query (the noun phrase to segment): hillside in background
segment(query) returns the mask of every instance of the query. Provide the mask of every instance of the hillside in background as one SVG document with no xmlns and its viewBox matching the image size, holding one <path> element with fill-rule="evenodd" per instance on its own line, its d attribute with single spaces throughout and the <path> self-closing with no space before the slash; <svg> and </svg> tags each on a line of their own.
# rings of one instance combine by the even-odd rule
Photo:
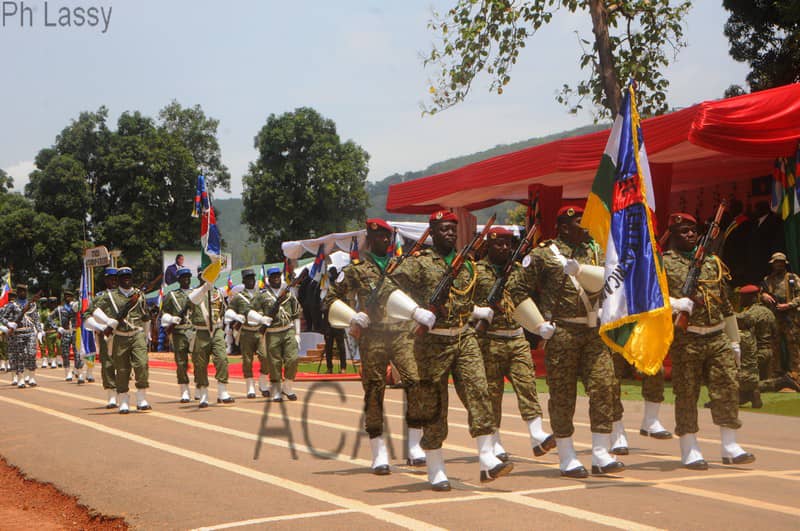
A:
<svg viewBox="0 0 800 531">
<path fill-rule="evenodd" d="M 387 213 L 385 209 L 386 200 L 390 185 L 408 181 L 452 170 L 476 162 L 500 155 L 565 138 L 594 132 L 610 128 L 610 124 L 599 124 L 586 126 L 543 137 L 539 137 L 505 145 L 499 145 L 487 150 L 434 163 L 423 170 L 391 175 L 379 181 L 366 183 L 370 206 L 367 210 L 367 217 L 379 217 L 391 220 L 425 220 L 426 216 Z M 241 220 L 243 206 L 241 198 L 217 199 L 214 204 L 218 212 L 218 224 L 223 240 L 223 250 L 232 253 L 234 268 L 260 263 L 264 260 L 264 252 L 259 243 L 249 241 L 250 235 L 248 228 Z M 505 223 L 508 210 L 516 206 L 514 202 L 505 202 L 483 210 L 474 212 L 481 224 L 493 213 L 498 213 L 498 222 Z"/>
</svg>

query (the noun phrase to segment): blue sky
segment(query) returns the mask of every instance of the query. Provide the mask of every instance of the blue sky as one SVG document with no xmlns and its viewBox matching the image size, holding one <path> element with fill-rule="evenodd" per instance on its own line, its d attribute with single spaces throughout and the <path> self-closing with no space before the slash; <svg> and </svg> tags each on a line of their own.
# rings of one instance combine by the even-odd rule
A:
<svg viewBox="0 0 800 531">
<path fill-rule="evenodd" d="M 435 36 L 425 27 L 433 9 L 446 10 L 455 0 L 358 1 L 354 0 L 281 2 L 240 0 L 235 2 L 186 0 L 47 1 L 50 15 L 61 6 L 101 6 L 112 9 L 109 28 L 43 27 L 44 0 L 24 2 L 35 10 L 33 27 L 20 27 L 18 18 L 8 17 L 0 31 L 4 75 L 0 90 L 2 125 L 0 132 L 0 166 L 14 176 L 17 190 L 24 185 L 38 149 L 51 145 L 59 132 L 82 111 L 108 106 L 113 128 L 120 113 L 135 109 L 152 116 L 174 98 L 185 106 L 200 104 L 208 115 L 220 120 L 219 138 L 224 162 L 232 172 L 232 197 L 241 194 L 241 177 L 256 154 L 252 139 L 270 115 L 309 105 L 336 122 L 340 137 L 356 141 L 371 154 L 369 180 L 379 180 L 395 172 L 418 170 L 439 160 L 591 123 L 590 114 L 571 116 L 553 98 L 559 86 L 583 79 L 578 67 L 579 47 L 574 31 L 591 36 L 589 14 L 572 15 L 564 11 L 529 41 L 502 96 L 488 93 L 486 78 L 477 81 L 468 100 L 434 117 L 421 117 L 420 103 L 426 101 L 428 80 L 435 72 L 424 69 L 419 55 L 428 51 Z M 747 67 L 730 59 L 722 29 L 727 16 L 719 1 L 698 0 L 686 20 L 687 46 L 668 70 L 670 105 L 679 107 L 720 97 L 731 83 L 743 84 Z"/>
</svg>

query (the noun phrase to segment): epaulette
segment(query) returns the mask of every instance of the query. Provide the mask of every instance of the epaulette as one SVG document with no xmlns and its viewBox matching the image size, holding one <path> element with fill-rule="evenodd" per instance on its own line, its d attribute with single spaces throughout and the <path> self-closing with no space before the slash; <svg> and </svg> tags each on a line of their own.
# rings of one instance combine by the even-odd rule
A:
<svg viewBox="0 0 800 531">
<path fill-rule="evenodd" d="M 545 240 L 539 242 L 538 247 L 546 247 L 553 243 L 553 240 Z"/>
<path fill-rule="evenodd" d="M 351 260 L 350 264 L 355 266 L 359 265 L 363 263 L 363 261 L 357 258 Z"/>
</svg>

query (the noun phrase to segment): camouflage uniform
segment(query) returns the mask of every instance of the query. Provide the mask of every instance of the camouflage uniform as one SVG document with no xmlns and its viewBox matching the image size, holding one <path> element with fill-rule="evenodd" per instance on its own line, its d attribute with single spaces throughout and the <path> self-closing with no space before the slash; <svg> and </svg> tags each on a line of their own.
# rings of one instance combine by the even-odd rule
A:
<svg viewBox="0 0 800 531">
<path fill-rule="evenodd" d="M 242 357 L 243 376 L 246 378 L 253 378 L 253 367 L 254 355 L 257 355 L 260 361 L 260 373 L 264 375 L 269 374 L 268 365 L 265 353 L 261 351 L 260 347 L 262 335 L 259 331 L 260 325 L 252 326 L 245 323 L 242 325 L 239 336 L 239 346 Z M 258 311 L 262 304 L 261 299 L 262 295 L 255 288 L 250 294 L 246 290 L 236 294 L 231 298 L 229 306 L 232 310 L 241 315 L 247 320 L 247 315 L 250 310 Z"/>
<path fill-rule="evenodd" d="M 545 318 L 557 324 L 555 333 L 545 346 L 547 377 L 550 395 L 548 406 L 551 427 L 556 438 L 570 438 L 574 432 L 573 419 L 576 401 L 577 381 L 581 379 L 589 397 L 589 414 L 592 433 L 611 434 L 613 422 L 621 418 L 621 412 L 615 417 L 614 405 L 618 398 L 619 386 L 615 376 L 611 354 L 600 338 L 597 327 L 589 327 L 587 310 L 577 290 L 563 270 L 563 266 L 549 246 L 554 244 L 565 258 L 571 258 L 583 264 L 602 265 L 603 253 L 593 241 L 572 246 L 559 238 L 543 242 L 529 253 L 529 265 L 517 271 L 508 282 L 513 303 L 517 304 L 532 295 Z M 597 295 L 590 296 L 590 304 L 596 306 Z"/>
<path fill-rule="evenodd" d="M 685 332 L 679 328 L 675 328 L 673 344 L 670 349 L 672 364 L 672 378 L 675 397 L 676 434 L 680 436 L 699 432 L 697 406 L 701 386 L 706 382 L 711 400 L 710 405 L 713 422 L 722 427 L 736 429 L 742 426 L 738 416 L 738 393 L 737 370 L 730 340 L 724 332 L 724 318 L 733 315 L 733 310 L 727 294 L 725 283 L 726 268 L 716 256 L 706 256 L 699 277 L 698 297 L 702 297 L 703 304 L 696 304 L 689 320 L 689 330 Z M 681 290 L 692 263 L 691 257 L 670 249 L 664 253 L 663 258 L 671 298 L 682 298 Z"/>
<path fill-rule="evenodd" d="M 50 315 L 53 311 L 45 307 L 44 306 L 40 311 L 40 319 L 43 324 L 45 333 L 45 341 L 41 348 L 41 355 L 42 359 L 54 360 L 59 354 L 57 329 L 52 326 L 50 319 Z"/>
<path fill-rule="evenodd" d="M 223 326 L 224 302 L 217 289 L 212 288 L 203 295 L 202 301 L 198 305 L 189 301 L 190 307 L 189 312 L 190 320 L 195 332 L 193 343 L 190 347 L 194 372 L 194 382 L 197 387 L 209 387 L 208 370 L 208 363 L 213 360 L 215 370 L 215 379 L 222 384 L 228 384 L 228 360 Z M 211 312 L 209 315 L 209 293 Z"/>
<path fill-rule="evenodd" d="M 96 341 L 101 369 L 101 376 L 103 388 L 107 390 L 116 388 L 116 372 L 113 358 L 109 355 L 107 342 L 101 334 L 96 334 Z M 108 290 L 97 292 L 90 302 L 89 306 L 83 316 L 84 320 L 91 316 L 96 308 L 101 306 L 101 301 L 108 296 Z"/>
<path fill-rule="evenodd" d="M 8 337 L 4 333 L 0 332 L 0 361 L 4 362 L 8 362 Z M 4 370 L 9 370 L 4 366 L 0 367 Z"/>
<path fill-rule="evenodd" d="M 65 303 L 59 306 L 49 314 L 49 325 L 56 330 L 59 326 L 66 331 L 61 334 L 60 350 L 62 357 L 63 365 L 66 369 L 70 367 L 70 350 L 74 351 L 75 369 L 77 370 L 83 368 L 83 361 L 76 349 L 76 339 L 77 315 L 70 306 Z"/>
<path fill-rule="evenodd" d="M 362 384 L 364 396 L 365 428 L 371 439 L 383 434 L 383 406 L 387 368 L 390 362 L 394 363 L 401 375 L 408 399 L 407 403 L 406 422 L 410 428 L 422 428 L 421 413 L 416 408 L 419 403 L 418 393 L 420 379 L 414 354 L 412 329 L 409 323 L 389 320 L 383 308 L 376 305 L 366 310 L 365 306 L 373 289 L 377 287 L 384 268 L 367 252 L 364 260 L 354 261 L 343 269 L 341 279 L 332 286 L 325 297 L 324 306 L 326 310 L 338 299 L 367 313 L 370 318 L 370 326 L 362 331 L 358 344 L 362 365 Z M 381 292 L 390 284 L 384 281 Z"/>
<path fill-rule="evenodd" d="M 775 318 L 772 312 L 766 307 L 759 303 L 755 303 L 736 314 L 740 333 L 742 355 L 738 378 L 741 393 L 749 393 L 761 387 L 759 383 L 762 373 L 765 377 L 769 370 L 769 365 L 773 357 L 772 344 L 775 326 Z"/>
<path fill-rule="evenodd" d="M 424 433 L 421 443 L 422 448 L 426 450 L 440 449 L 447 436 L 448 388 L 448 377 L 452 373 L 457 394 L 467 410 L 470 436 L 475 437 L 492 434 L 496 428 L 489 400 L 487 383 L 481 354 L 474 331 L 467 324 L 472 312 L 475 283 L 477 274 L 476 266 L 467 260 L 454 281 L 449 298 L 442 313 L 437 316 L 435 328 L 422 336 L 414 336 L 414 351 L 420 378 L 420 402 L 418 411 L 426 412 L 423 419 Z M 445 258 L 433 250 L 427 249 L 409 257 L 393 273 L 392 280 L 422 307 L 427 307 L 429 299 L 445 272 L 447 265 L 455 256 L 455 251 Z"/>
<path fill-rule="evenodd" d="M 543 416 L 536 389 L 535 375 L 530 346 L 519 324 L 511 318 L 514 308 L 507 291 L 502 301 L 503 312 L 495 311 L 494 318 L 485 333 L 478 335 L 478 342 L 481 349 L 495 424 L 500 428 L 502 413 L 502 401 L 504 390 L 504 378 L 508 378 L 517 396 L 519 409 L 522 419 L 526 421 Z M 485 257 L 478 262 L 475 301 L 478 306 L 488 306 L 487 299 L 493 285 L 502 271 L 502 267 L 494 265 Z M 515 270 L 522 269 L 517 264 Z"/>
<path fill-rule="evenodd" d="M 281 303 L 278 312 L 274 317 L 264 336 L 265 345 L 263 349 L 267 358 L 271 383 L 278 383 L 282 381 L 282 371 L 284 379 L 293 381 L 296 375 L 299 358 L 299 346 L 295 337 L 296 333 L 294 321 L 299 318 L 300 306 L 295 296 L 288 291 L 285 298 Z M 277 293 L 268 285 L 262 293 L 260 307 L 254 309 L 263 315 L 268 316 L 277 299 Z"/>
<path fill-rule="evenodd" d="M 110 351 L 115 371 L 115 386 L 118 393 L 123 394 L 128 393 L 131 370 L 133 370 L 135 378 L 135 385 L 137 389 L 145 389 L 149 387 L 148 356 L 145 327 L 151 316 L 145 305 L 145 295 L 134 287 L 134 292 L 140 295 L 138 300 L 124 319 L 120 321 L 111 338 Z M 128 302 L 130 298 L 123 293 L 119 288 L 105 292 L 104 296 L 94 298 L 96 306 L 112 319 L 118 319 L 119 314 Z"/>
<path fill-rule="evenodd" d="M 193 328 L 187 316 L 188 312 L 187 307 L 190 303 L 188 296 L 191 290 L 185 290 L 178 288 L 169 292 L 164 299 L 162 307 L 162 312 L 177 317 L 184 313 L 180 323 L 173 328 L 171 335 L 172 348 L 176 365 L 176 372 L 177 384 L 189 385 L 188 368 L 188 363 L 190 346 L 193 335 Z"/>
<path fill-rule="evenodd" d="M 641 374 L 642 382 L 642 396 L 645 401 L 656 403 L 662 403 L 664 400 L 665 376 L 663 367 L 654 375 Z M 614 369 L 616 378 L 620 383 L 626 371 L 631 365 L 621 354 L 614 352 L 612 355 L 613 359 Z M 621 418 L 624 411 L 621 399 L 620 392 L 615 392 L 614 419 Z"/>
<path fill-rule="evenodd" d="M 770 275 L 764 278 L 762 285 L 775 299 L 777 303 L 788 303 L 791 309 L 783 311 L 774 311 L 777 322 L 777 333 L 775 337 L 777 347 L 775 351 L 779 354 L 776 358 L 783 358 L 776 360 L 783 363 L 775 363 L 773 375 L 777 376 L 784 373 L 783 368 L 787 368 L 791 372 L 800 372 L 800 276 L 787 271 L 783 276 L 777 277 Z"/>
<path fill-rule="evenodd" d="M 38 311 L 37 302 L 32 302 L 27 310 L 22 312 L 28 301 L 18 299 L 7 303 L 0 311 L 0 324 L 6 325 L 10 322 L 17 323 L 17 328 L 8 339 L 8 354 L 10 365 L 10 370 L 20 374 L 25 370 L 36 371 L 36 354 L 37 334 L 43 330 Z"/>
</svg>

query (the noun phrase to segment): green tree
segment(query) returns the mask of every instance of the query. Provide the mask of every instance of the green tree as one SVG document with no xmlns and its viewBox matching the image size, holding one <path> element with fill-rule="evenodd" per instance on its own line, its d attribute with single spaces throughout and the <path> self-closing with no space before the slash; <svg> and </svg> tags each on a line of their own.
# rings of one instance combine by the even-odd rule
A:
<svg viewBox="0 0 800 531">
<path fill-rule="evenodd" d="M 0 169 L 0 194 L 9 193 L 13 187 L 13 178 L 9 175 L 4 170 Z"/>
<path fill-rule="evenodd" d="M 730 42 L 729 53 L 735 60 L 748 63 L 751 70 L 746 79 L 752 92 L 800 81 L 800 3 L 794 0 L 723 0 L 723 7 L 730 12 L 724 31 Z"/>
<path fill-rule="evenodd" d="M 364 149 L 350 140 L 341 142 L 334 121 L 325 118 L 312 108 L 299 108 L 294 111 L 279 115 L 271 114 L 255 138 L 255 146 L 259 153 L 258 159 L 250 164 L 248 172 L 243 178 L 243 220 L 264 246 L 267 261 L 279 260 L 281 256 L 280 245 L 282 241 L 316 237 L 329 232 L 344 231 L 349 220 L 363 220 L 367 203 L 365 187 L 369 156 Z"/>
<path fill-rule="evenodd" d="M 456 5 L 443 16 L 435 13 L 428 26 L 442 39 L 425 58 L 424 63 L 438 68 L 436 80 L 430 88 L 433 102 L 423 110 L 431 114 L 452 106 L 465 99 L 477 74 L 484 71 L 491 77 L 490 90 L 501 94 L 511 78 L 511 71 L 527 41 L 562 8 L 572 12 L 585 12 L 591 17 L 594 36 L 592 41 L 580 37 L 580 68 L 589 70 L 588 76 L 574 87 L 564 84 L 556 99 L 574 113 L 582 109 L 584 100 L 588 98 L 594 106 L 595 120 L 613 117 L 621 105 L 621 84 L 631 77 L 637 80 L 640 112 L 645 115 L 667 112 L 666 90 L 669 83 L 661 72 L 670 62 L 669 53 L 675 54 L 684 46 L 682 20 L 691 6 L 691 1 L 683 0 L 671 7 L 670 0 L 624 0 L 613 2 L 602 0 L 532 0 L 517 2 L 510 0 L 457 0 Z"/>
<path fill-rule="evenodd" d="M 202 170 L 207 179 L 207 183 L 211 191 L 218 187 L 230 193 L 230 174 L 227 167 L 221 161 L 221 151 L 217 138 L 218 120 L 206 116 L 199 104 L 189 108 L 183 108 L 175 99 L 159 112 L 159 127 L 168 133 L 176 136 L 191 152 L 198 170 Z"/>
</svg>

